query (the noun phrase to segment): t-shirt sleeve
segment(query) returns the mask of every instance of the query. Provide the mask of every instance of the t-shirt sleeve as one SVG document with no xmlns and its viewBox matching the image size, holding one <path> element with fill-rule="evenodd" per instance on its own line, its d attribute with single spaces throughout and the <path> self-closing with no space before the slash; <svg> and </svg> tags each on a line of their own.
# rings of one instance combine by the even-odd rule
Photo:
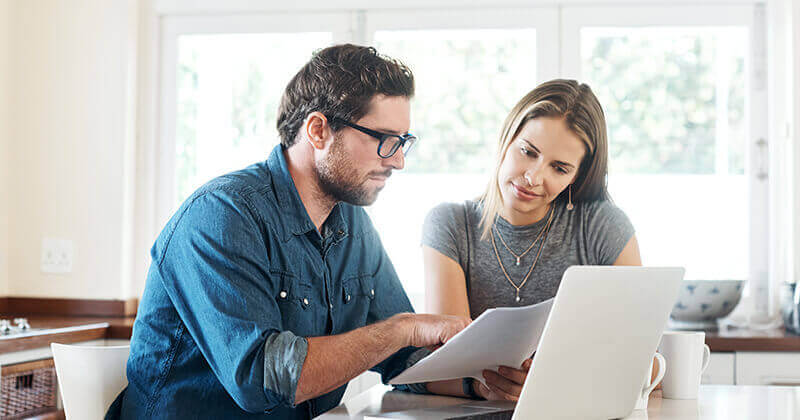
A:
<svg viewBox="0 0 800 420">
<path fill-rule="evenodd" d="M 455 203 L 443 203 L 433 208 L 427 215 L 423 225 L 422 240 L 422 245 L 428 246 L 440 252 L 463 266 L 464 254 L 465 250 L 459 245 L 465 243 L 465 236 L 466 234 L 464 209 L 463 205 Z"/>
<path fill-rule="evenodd" d="M 634 227 L 624 212 L 609 201 L 599 201 L 590 205 L 587 215 L 587 230 L 588 248 L 593 254 L 596 265 L 613 265 L 626 245 L 635 233 Z"/>
</svg>

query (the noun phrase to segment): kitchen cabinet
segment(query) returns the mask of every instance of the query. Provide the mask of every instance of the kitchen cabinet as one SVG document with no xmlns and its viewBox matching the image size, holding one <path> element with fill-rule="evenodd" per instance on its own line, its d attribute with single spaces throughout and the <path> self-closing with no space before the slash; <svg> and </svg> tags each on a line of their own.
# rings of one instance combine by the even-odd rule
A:
<svg viewBox="0 0 800 420">
<path fill-rule="evenodd" d="M 777 385 L 800 386 L 800 352 L 736 352 L 735 365 L 736 385 Z"/>
<path fill-rule="evenodd" d="M 7 353 L 0 353 L 0 379 L 10 375 L 14 375 L 22 372 L 20 379 L 12 378 L 14 382 L 9 389 L 0 390 L 0 403 L 3 403 L 3 391 L 23 392 L 27 388 L 43 387 L 42 381 L 46 381 L 48 386 L 52 386 L 54 398 L 52 405 L 48 399 L 47 409 L 44 404 L 42 410 L 36 411 L 38 419 L 50 418 L 44 415 L 49 415 L 53 418 L 63 418 L 63 412 L 58 412 L 62 407 L 60 399 L 60 393 L 58 389 L 51 349 L 48 344 L 48 346 Z M 76 343 L 72 345 L 103 346 L 129 345 L 131 340 L 121 339 L 100 339 Z M 4 419 L 2 407 L 0 407 L 0 420 Z M 41 395 L 49 395 L 48 393 L 37 392 Z M 51 372 L 41 369 L 50 368 Z"/>
<path fill-rule="evenodd" d="M 741 351 L 737 352 L 712 352 L 708 368 L 703 372 L 701 383 L 711 385 L 771 385 L 800 386 L 800 352 L 762 352 Z"/>
<path fill-rule="evenodd" d="M 46 412 L 56 411 L 57 407 L 57 389 L 55 369 L 52 357 L 45 359 L 5 365 L 0 368 L 0 419 L 8 419 L 33 416 Z"/>
</svg>

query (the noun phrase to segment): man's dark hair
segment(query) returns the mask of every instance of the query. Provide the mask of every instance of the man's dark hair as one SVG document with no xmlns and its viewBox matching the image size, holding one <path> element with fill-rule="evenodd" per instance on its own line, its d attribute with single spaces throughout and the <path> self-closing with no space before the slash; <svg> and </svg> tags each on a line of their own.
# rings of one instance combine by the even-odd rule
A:
<svg viewBox="0 0 800 420">
<path fill-rule="evenodd" d="M 334 132 L 340 130 L 344 125 L 330 120 L 335 117 L 348 121 L 356 121 L 369 112 L 370 101 L 376 95 L 412 97 L 414 93 L 414 81 L 412 71 L 400 61 L 378 54 L 374 48 L 348 44 L 344 44 L 326 48 L 316 52 L 308 63 L 304 65 L 288 84 L 281 99 L 277 120 L 277 128 L 281 138 L 281 144 L 288 148 L 296 142 L 297 135 L 307 115 L 313 112 L 320 112 L 328 118 L 328 123 Z"/>
</svg>

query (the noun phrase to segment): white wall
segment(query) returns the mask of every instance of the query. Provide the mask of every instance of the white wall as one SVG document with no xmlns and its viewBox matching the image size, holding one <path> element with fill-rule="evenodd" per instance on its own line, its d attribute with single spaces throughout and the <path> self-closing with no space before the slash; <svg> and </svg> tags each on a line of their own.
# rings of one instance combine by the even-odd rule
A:
<svg viewBox="0 0 800 420">
<path fill-rule="evenodd" d="M 9 161 L 8 154 L 9 135 L 8 128 L 8 67 L 8 11 L 9 5 L 8 0 L 0 0 L 0 296 L 6 295 L 8 287 L 8 202 L 8 165 Z"/>
<path fill-rule="evenodd" d="M 133 150 L 135 130 L 136 5 L 134 0 L 12 0 L 9 9 L 9 96 L 10 136 L 8 170 L 15 177 L 9 184 L 8 214 L 11 221 L 8 231 L 9 250 L 8 295 L 15 296 L 115 299 L 128 298 L 123 272 L 129 272 L 129 255 L 126 246 L 132 227 Z M 72 273 L 56 275 L 41 273 L 39 267 L 43 237 L 70 239 L 75 244 Z"/>
</svg>

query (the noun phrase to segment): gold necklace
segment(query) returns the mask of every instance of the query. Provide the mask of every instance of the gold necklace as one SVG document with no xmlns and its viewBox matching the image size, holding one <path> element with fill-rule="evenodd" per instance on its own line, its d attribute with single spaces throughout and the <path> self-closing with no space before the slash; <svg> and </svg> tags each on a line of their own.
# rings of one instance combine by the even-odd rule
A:
<svg viewBox="0 0 800 420">
<path fill-rule="evenodd" d="M 497 229 L 495 223 L 493 227 L 495 229 L 498 236 L 501 242 L 509 253 L 510 253 L 516 258 L 515 265 L 519 266 L 521 262 L 521 258 L 525 255 L 532 249 L 535 244 L 541 237 L 544 231 L 544 226 L 537 237 L 533 241 L 531 244 L 525 251 L 518 255 L 508 246 L 503 237 Z M 551 215 L 555 207 L 551 207 Z"/>
<path fill-rule="evenodd" d="M 499 255 L 493 233 L 491 237 L 493 248 L 495 255 L 503 273 L 509 283 L 515 288 L 516 292 L 515 302 L 520 302 L 521 299 L 519 295 L 521 289 L 526 283 L 529 277 L 538 261 L 540 255 L 550 227 L 553 216 L 553 212 L 552 211 L 547 222 L 540 235 L 544 232 L 544 238 L 543 238 L 536 256 L 533 263 L 528 271 L 521 284 L 518 286 L 512 281 L 503 264 L 499 256 Z"/>
</svg>

